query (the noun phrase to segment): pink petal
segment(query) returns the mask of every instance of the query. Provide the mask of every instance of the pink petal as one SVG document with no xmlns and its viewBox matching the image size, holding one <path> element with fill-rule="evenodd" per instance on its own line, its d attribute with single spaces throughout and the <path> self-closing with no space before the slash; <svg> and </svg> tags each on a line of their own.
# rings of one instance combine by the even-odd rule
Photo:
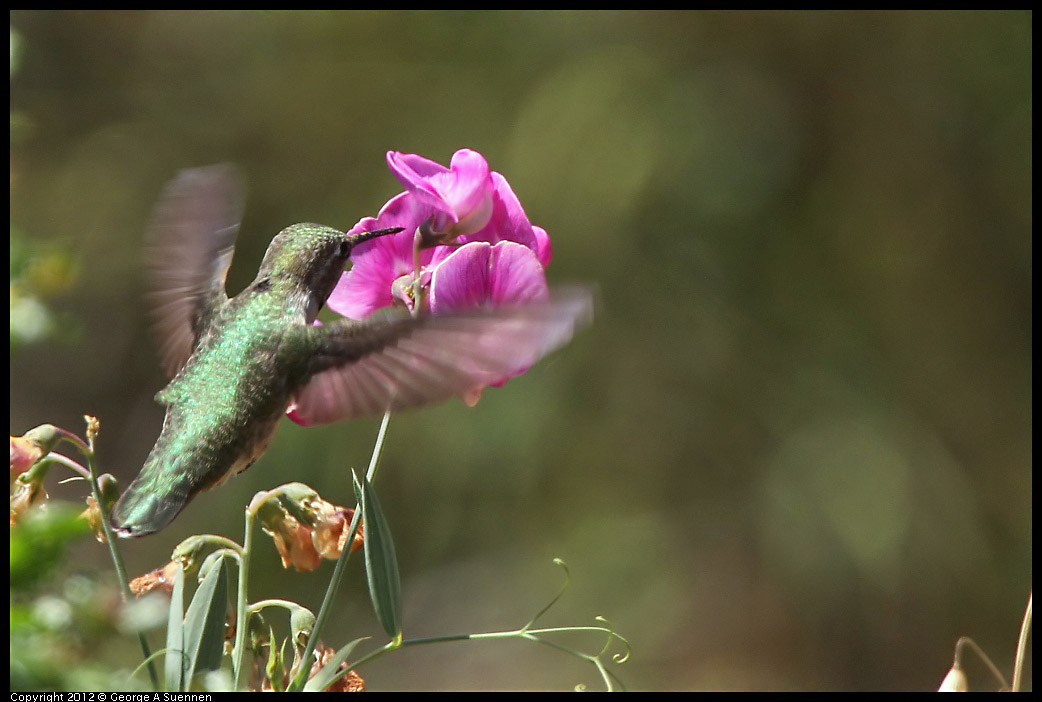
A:
<svg viewBox="0 0 1042 702">
<path fill-rule="evenodd" d="M 520 304 L 526 302 L 547 300 L 549 296 L 547 284 L 543 267 L 533 251 L 526 247 L 513 242 L 501 242 L 493 246 L 489 260 L 489 298 L 494 305 Z"/>
<path fill-rule="evenodd" d="M 481 153 L 468 149 L 461 149 L 453 155 L 450 169 L 416 155 L 388 152 L 387 161 L 390 168 L 406 188 L 419 202 L 437 212 L 433 222 L 433 231 L 444 232 L 457 229 L 457 225 L 463 222 L 462 233 L 474 232 L 484 227 L 491 215 L 492 184 L 488 165 Z"/>
<path fill-rule="evenodd" d="M 435 162 L 414 154 L 404 154 L 394 151 L 388 151 L 386 157 L 389 168 L 407 189 L 424 188 L 426 184 L 426 180 L 436 175 L 448 172 L 447 168 Z"/>
<path fill-rule="evenodd" d="M 494 244 L 500 241 L 513 241 L 526 246 L 535 251 L 538 245 L 533 229 L 520 203 L 507 182 L 500 174 L 493 172 L 491 176 L 494 188 L 492 196 L 492 213 L 488 224 L 473 235 L 466 237 L 465 241 L 487 241 Z"/>
<path fill-rule="evenodd" d="M 450 205 L 445 201 L 436 184 L 436 179 L 451 177 L 450 171 L 441 165 L 413 154 L 402 154 L 398 152 L 387 152 L 387 164 L 415 201 L 436 213 L 436 230 L 440 230 L 444 224 L 457 221 Z"/>
<path fill-rule="evenodd" d="M 467 149 L 461 149 L 454 154 L 451 161 L 451 182 L 446 183 L 447 187 L 439 190 L 459 219 L 463 219 L 475 211 L 481 209 L 486 200 L 490 199 L 493 185 L 490 179 L 490 172 L 487 162 L 480 153 Z"/>
<path fill-rule="evenodd" d="M 344 274 L 333 292 L 327 300 L 327 307 L 343 316 L 353 319 L 365 319 L 375 311 L 393 304 L 392 287 L 380 269 L 359 267 Z"/>
<path fill-rule="evenodd" d="M 546 231 L 542 228 L 537 226 L 532 227 L 536 242 L 536 253 L 540 263 L 545 269 L 552 260 L 552 246 L 551 241 Z"/>
<path fill-rule="evenodd" d="M 489 298 L 489 262 L 493 246 L 485 242 L 474 242 L 458 248 L 435 268 L 431 283 L 430 294 L 430 308 L 433 315 L 444 314 L 451 311 L 469 309 L 483 305 Z"/>
</svg>

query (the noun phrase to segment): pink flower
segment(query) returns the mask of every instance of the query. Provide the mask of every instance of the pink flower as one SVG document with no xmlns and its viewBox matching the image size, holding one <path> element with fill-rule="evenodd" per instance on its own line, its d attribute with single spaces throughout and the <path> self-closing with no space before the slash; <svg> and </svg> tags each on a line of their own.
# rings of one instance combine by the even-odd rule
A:
<svg viewBox="0 0 1042 702">
<path fill-rule="evenodd" d="M 434 248 L 421 248 L 419 259 L 421 289 L 429 289 L 433 271 L 462 245 L 475 242 L 514 242 L 530 249 L 544 269 L 549 263 L 552 255 L 549 237 L 543 229 L 532 225 L 506 179 L 498 173 L 490 172 L 486 160 L 478 153 L 464 148 L 453 156 L 450 169 L 416 155 L 388 152 L 387 159 L 389 167 L 408 189 L 386 203 L 376 218 L 367 217 L 359 221 L 349 233 L 403 226 L 403 232 L 361 244 L 352 255 L 352 269 L 344 275 L 326 303 L 331 309 L 349 318 L 362 319 L 398 300 L 411 310 L 416 303 L 411 297 L 416 275 L 414 252 L 417 229 Z"/>
<path fill-rule="evenodd" d="M 303 391 L 304 399 L 297 398 L 287 412 L 291 420 L 305 426 L 332 421 L 368 409 L 361 401 L 350 403 L 344 389 L 350 381 L 365 384 L 377 395 L 398 381 L 394 374 L 400 371 L 409 384 L 403 397 L 414 398 L 428 392 L 435 396 L 445 386 L 430 376 L 428 367 L 444 354 L 450 354 L 454 368 L 442 368 L 457 386 L 452 390 L 473 406 L 487 385 L 499 386 L 525 372 L 537 359 L 569 338 L 576 325 L 588 321 L 590 314 L 589 294 L 551 301 L 544 271 L 553 256 L 547 231 L 532 225 L 506 178 L 490 169 L 483 155 L 465 148 L 454 154 L 448 168 L 417 155 L 387 152 L 387 164 L 406 189 L 387 202 L 376 217 L 362 218 L 348 234 L 398 227 L 403 231 L 362 242 L 351 253 L 352 269 L 343 275 L 327 301 L 328 308 L 351 319 L 364 319 L 393 304 L 433 316 L 458 315 L 471 337 L 442 335 L 433 355 L 398 353 L 373 360 L 373 364 L 330 377 Z M 502 306 L 519 308 L 463 321 L 470 310 Z M 451 346 L 466 337 L 466 348 Z M 450 323 L 433 329 L 455 328 Z M 546 301 L 546 306 L 527 304 Z"/>
</svg>

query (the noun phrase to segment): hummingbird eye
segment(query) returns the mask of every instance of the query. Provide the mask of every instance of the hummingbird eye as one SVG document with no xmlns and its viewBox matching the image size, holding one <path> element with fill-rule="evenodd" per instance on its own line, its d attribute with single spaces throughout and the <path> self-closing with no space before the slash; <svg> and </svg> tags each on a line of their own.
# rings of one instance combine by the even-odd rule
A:
<svg viewBox="0 0 1042 702">
<path fill-rule="evenodd" d="M 340 257 L 345 258 L 349 257 L 352 248 L 350 242 L 344 241 L 339 244 L 338 252 Z"/>
</svg>

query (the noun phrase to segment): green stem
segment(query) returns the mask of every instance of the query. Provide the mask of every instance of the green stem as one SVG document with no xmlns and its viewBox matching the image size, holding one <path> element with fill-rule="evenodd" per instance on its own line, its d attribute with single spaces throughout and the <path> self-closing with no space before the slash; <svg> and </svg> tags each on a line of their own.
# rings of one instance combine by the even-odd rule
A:
<svg viewBox="0 0 1042 702">
<path fill-rule="evenodd" d="M 532 630 L 525 628 L 507 631 L 451 635 L 414 639 L 407 639 L 400 642 L 391 642 L 370 652 L 351 663 L 349 667 L 338 673 L 334 681 L 339 680 L 350 672 L 394 650 L 411 646 L 458 641 L 519 638 L 530 640 L 562 651 L 595 665 L 609 691 L 617 689 L 613 682 L 621 684 L 601 663 L 598 656 L 592 656 L 578 650 L 538 636 L 538 634 L 555 633 L 565 631 L 582 631 L 602 633 L 617 636 L 612 630 L 605 627 L 560 627 Z"/>
<path fill-rule="evenodd" d="M 1023 668 L 1023 663 L 1026 650 L 1027 640 L 1031 625 L 1032 611 L 1032 595 L 1029 595 L 1029 599 L 1023 621 L 1019 637 L 1013 676 L 1012 691 L 1016 693 L 1020 691 Z"/>
<path fill-rule="evenodd" d="M 86 443 L 77 435 L 69 431 L 56 427 L 58 433 L 61 439 L 76 446 L 80 453 L 89 459 L 94 455 L 92 450 L 93 442 Z"/>
<path fill-rule="evenodd" d="M 374 449 L 367 472 L 367 479 L 371 484 L 374 479 L 381 455 L 384 442 L 391 414 L 390 409 L 384 415 L 379 430 Z M 356 510 L 356 512 L 360 511 L 360 504 Z"/>
<path fill-rule="evenodd" d="M 506 631 L 449 635 L 417 639 L 403 640 L 402 647 L 454 641 L 490 639 L 527 638 L 534 640 L 540 639 L 538 635 L 543 634 L 567 632 L 589 632 L 613 634 L 611 630 L 605 627 L 589 626 L 585 627 L 558 627 L 539 629 L 528 629 L 524 628 Z"/>
<path fill-rule="evenodd" d="M 344 548 L 336 564 L 311 634 L 301 657 L 303 663 L 296 677 L 287 689 L 294 692 L 302 690 L 307 680 L 307 676 L 311 666 L 308 662 L 312 657 L 322 629 L 329 614 L 344 572 L 360 522 L 361 506 L 356 504 Z M 368 480 L 372 482 L 378 465 L 390 418 L 392 412 L 386 411 L 383 417 L 367 473 Z"/>
<path fill-rule="evenodd" d="M 116 545 L 116 536 L 111 526 L 108 513 L 98 485 L 94 451 L 94 443 L 92 438 L 85 452 L 88 462 L 88 480 L 90 484 L 93 497 L 101 515 L 101 524 L 120 585 L 123 603 L 128 602 L 132 595 L 125 567 L 120 553 Z M 138 633 L 139 643 L 144 657 L 148 662 L 148 669 L 150 678 L 155 689 L 159 690 L 159 678 L 152 659 L 152 654 L 144 633 Z M 76 446 L 81 446 L 82 442 L 77 438 Z M 70 463 L 76 463 L 68 459 Z"/>
<path fill-rule="evenodd" d="M 90 471 L 77 462 L 61 454 L 51 452 L 40 461 L 41 464 L 46 463 L 53 463 L 58 464 L 70 469 L 84 479 L 90 480 Z"/>
<path fill-rule="evenodd" d="M 1008 686 L 1001 672 L 998 668 L 981 648 L 970 637 L 961 637 L 958 641 L 956 647 L 955 665 L 962 666 L 961 662 L 964 648 L 971 648 L 985 664 L 999 683 L 1001 689 L 1006 689 Z"/>
<path fill-rule="evenodd" d="M 200 535 L 201 543 L 227 549 L 235 553 L 236 555 L 241 556 L 244 548 L 229 538 L 217 535 L 209 534 Z"/>
<path fill-rule="evenodd" d="M 250 558 L 252 551 L 252 532 L 254 515 L 252 510 L 248 508 L 245 513 L 245 528 L 244 539 L 240 559 L 237 587 L 236 634 L 233 652 L 233 671 L 234 687 L 237 691 L 242 689 L 244 668 L 243 663 L 246 633 L 248 627 L 247 614 L 247 586 Z"/>
<path fill-rule="evenodd" d="M 300 605 L 290 601 L 279 599 L 268 599 L 259 601 L 248 606 L 249 613 L 257 612 L 269 607 L 279 607 L 291 612 L 301 608 Z"/>
<path fill-rule="evenodd" d="M 382 656 L 387 653 L 397 650 L 405 644 L 394 641 L 391 641 L 383 646 L 368 653 L 349 665 L 347 669 L 338 673 L 337 677 L 332 681 L 335 682 L 345 676 L 350 672 Z"/>
</svg>

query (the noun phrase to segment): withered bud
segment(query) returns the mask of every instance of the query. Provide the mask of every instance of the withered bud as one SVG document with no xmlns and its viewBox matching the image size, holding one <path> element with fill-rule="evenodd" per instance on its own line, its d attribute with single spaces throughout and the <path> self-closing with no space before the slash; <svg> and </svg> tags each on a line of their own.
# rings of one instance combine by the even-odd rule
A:
<svg viewBox="0 0 1042 702">
<path fill-rule="evenodd" d="M 325 501 L 312 488 L 300 483 L 290 483 L 266 494 L 272 497 L 278 494 L 278 499 L 259 500 L 260 494 L 254 500 L 254 508 L 264 531 L 272 537 L 279 552 L 285 569 L 291 566 L 304 573 L 317 568 L 322 558 L 335 560 L 340 557 L 346 542 L 353 511 Z M 352 546 L 352 552 L 360 549 L 364 543 L 360 524 Z"/>
<path fill-rule="evenodd" d="M 44 489 L 42 480 L 24 480 L 20 478 L 14 482 L 10 500 L 10 524 L 13 528 L 25 515 L 33 505 L 47 499 L 47 494 Z"/>
<path fill-rule="evenodd" d="M 92 447 L 100 431 L 100 422 L 97 418 L 90 415 L 84 415 L 84 419 L 87 423 L 86 434 L 88 441 Z"/>
<path fill-rule="evenodd" d="M 168 592 L 172 592 L 177 571 L 182 565 L 174 559 L 163 566 L 132 580 L 129 585 L 133 594 L 137 597 L 157 589 Z"/>
<path fill-rule="evenodd" d="M 180 562 L 186 573 L 192 572 L 198 564 L 198 560 L 204 548 L 208 543 L 206 535 L 194 535 L 184 540 L 176 546 L 171 555 L 171 560 Z"/>
<path fill-rule="evenodd" d="M 310 528 L 301 524 L 297 519 L 287 513 L 278 502 L 272 501 L 263 504 L 258 511 L 263 531 L 271 536 L 280 555 L 284 568 L 293 567 L 302 572 L 314 571 L 320 563 L 321 559 L 312 542 Z"/>
<path fill-rule="evenodd" d="M 106 538 L 103 526 L 103 515 L 94 496 L 90 495 L 86 499 L 87 508 L 79 516 L 87 521 L 98 542 L 105 543 Z M 105 473 L 98 478 L 99 489 L 105 509 L 105 513 L 109 513 L 119 497 L 119 490 L 118 483 L 112 475 Z"/>
<path fill-rule="evenodd" d="M 339 559 L 345 545 L 349 532 L 350 523 L 354 515 L 354 511 L 323 501 L 316 509 L 316 517 L 313 532 L 313 542 L 316 549 L 323 558 L 334 560 Z M 363 537 L 362 524 L 360 523 L 351 547 L 353 552 L 357 551 L 363 547 Z"/>
</svg>

